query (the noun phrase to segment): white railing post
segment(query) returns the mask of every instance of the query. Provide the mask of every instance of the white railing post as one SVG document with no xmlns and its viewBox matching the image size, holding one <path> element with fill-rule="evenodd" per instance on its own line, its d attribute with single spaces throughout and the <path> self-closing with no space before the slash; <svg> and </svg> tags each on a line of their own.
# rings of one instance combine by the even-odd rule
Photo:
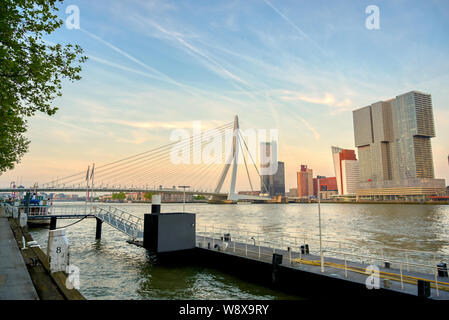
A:
<svg viewBox="0 0 449 320">
<path fill-rule="evenodd" d="M 246 232 L 246 239 L 245 244 L 246 242 L 245 250 L 245 254 L 247 257 L 248 249 L 248 232 Z"/>
<path fill-rule="evenodd" d="M 291 266 L 292 264 L 292 251 L 291 247 L 288 247 L 289 255 L 289 262 Z"/>
<path fill-rule="evenodd" d="M 403 279 L 402 265 L 402 261 L 400 264 L 400 272 L 401 286 L 402 290 L 404 288 Z"/>
<path fill-rule="evenodd" d="M 260 235 L 258 232 L 258 242 L 259 246 L 258 251 L 258 257 L 260 261 L 261 256 L 261 252 L 260 239 Z"/>
<path fill-rule="evenodd" d="M 347 263 L 346 254 L 344 254 L 344 258 L 345 268 L 345 277 L 347 278 L 348 277 L 347 272 Z"/>
<path fill-rule="evenodd" d="M 405 251 L 406 261 L 407 267 L 407 271 L 409 271 L 409 264 L 408 253 L 409 252 Z"/>
<path fill-rule="evenodd" d="M 435 276 L 436 292 L 437 296 L 439 296 L 438 280 L 437 272 L 438 268 L 439 267 L 435 267 Z"/>
<path fill-rule="evenodd" d="M 320 265 L 321 263 L 321 272 L 324 272 L 324 251 L 322 251 L 321 255 L 321 259 L 319 260 L 321 260 Z"/>
</svg>

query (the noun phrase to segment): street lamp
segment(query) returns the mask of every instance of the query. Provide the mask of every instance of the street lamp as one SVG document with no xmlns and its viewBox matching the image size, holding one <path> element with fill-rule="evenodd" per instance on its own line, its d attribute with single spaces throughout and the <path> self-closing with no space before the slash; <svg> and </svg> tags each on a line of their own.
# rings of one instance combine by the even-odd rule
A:
<svg viewBox="0 0 449 320">
<path fill-rule="evenodd" d="M 178 186 L 178 188 L 182 188 L 183 190 L 183 212 L 185 212 L 185 193 L 187 188 L 190 188 L 190 186 L 184 185 L 180 185 L 182 186 Z"/>
<path fill-rule="evenodd" d="M 317 181 L 318 193 L 317 191 L 318 197 L 318 207 L 319 225 L 319 238 L 320 254 L 320 258 L 321 272 L 324 272 L 324 263 L 322 245 L 322 239 L 321 220 L 320 201 L 320 179 L 321 178 L 317 177 Z"/>
</svg>

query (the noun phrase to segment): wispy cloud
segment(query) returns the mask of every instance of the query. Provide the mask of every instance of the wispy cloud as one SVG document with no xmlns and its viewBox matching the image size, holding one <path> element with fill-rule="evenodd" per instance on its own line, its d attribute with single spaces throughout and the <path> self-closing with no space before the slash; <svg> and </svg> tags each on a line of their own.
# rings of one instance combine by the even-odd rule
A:
<svg viewBox="0 0 449 320">
<path fill-rule="evenodd" d="M 314 136 L 317 141 L 320 140 L 320 135 L 316 129 L 306 120 L 302 117 L 298 115 L 294 115 L 294 117 L 301 121 L 304 125 Z"/>
<path fill-rule="evenodd" d="M 327 56 L 327 54 L 324 49 L 323 49 L 300 28 L 294 23 L 284 14 L 268 0 L 264 0 L 265 3 L 270 7 L 281 17 L 290 25 L 304 38 L 314 45 L 320 52 L 321 53 Z"/>
<path fill-rule="evenodd" d="M 103 119 L 95 122 L 108 123 L 112 123 L 121 125 L 133 128 L 146 129 L 171 129 L 169 130 L 178 129 L 192 129 L 194 125 L 194 121 L 132 121 L 112 119 Z M 201 129 L 204 130 L 215 128 L 224 123 L 223 121 L 217 120 L 210 120 L 199 123 L 201 124 Z"/>
<path fill-rule="evenodd" d="M 222 76 L 228 78 L 246 85 L 248 85 L 248 83 L 227 69 L 213 58 L 201 50 L 194 46 L 188 42 L 183 38 L 181 33 L 168 31 L 160 25 L 152 21 L 153 26 L 160 31 L 165 34 L 177 40 L 180 44 L 186 48 L 191 52 L 205 59 L 209 62 L 214 66 L 213 70 Z"/>
<path fill-rule="evenodd" d="M 343 111 L 347 110 L 354 105 L 349 98 L 345 98 L 342 100 L 337 100 L 334 95 L 325 92 L 324 96 L 319 97 L 313 96 L 308 96 L 298 93 L 287 91 L 283 91 L 284 95 L 281 96 L 281 99 L 288 101 L 302 101 L 311 103 L 316 104 L 327 105 L 327 106 L 340 108 Z"/>
</svg>

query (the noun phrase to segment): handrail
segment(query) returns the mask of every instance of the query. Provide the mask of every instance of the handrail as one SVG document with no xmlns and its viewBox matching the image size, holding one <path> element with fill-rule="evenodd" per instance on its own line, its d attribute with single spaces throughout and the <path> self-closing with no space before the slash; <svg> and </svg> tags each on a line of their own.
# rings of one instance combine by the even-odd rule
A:
<svg viewBox="0 0 449 320">
<path fill-rule="evenodd" d="M 303 235 L 301 237 L 283 236 L 281 245 L 278 241 L 273 241 L 274 236 L 261 235 L 260 233 L 248 231 L 237 228 L 226 228 L 209 225 L 201 225 L 197 224 L 197 231 L 200 236 L 203 235 L 212 234 L 214 239 L 218 234 L 218 239 L 225 233 L 235 232 L 231 235 L 233 239 L 243 239 L 243 244 L 245 244 L 249 238 L 255 242 L 257 241 L 259 246 L 262 245 L 273 249 L 273 253 L 277 249 L 285 250 L 286 247 L 297 248 L 303 243 L 311 241 Z M 341 256 L 351 256 L 368 260 L 369 261 L 377 261 L 388 262 L 392 264 L 404 265 L 408 267 L 416 267 L 420 269 L 430 270 L 434 270 L 436 266 L 432 265 L 414 262 L 408 254 L 410 252 L 419 252 L 417 251 L 402 249 L 397 250 L 406 253 L 405 260 L 407 261 L 402 261 L 400 258 L 391 256 L 387 257 L 383 251 L 381 256 L 362 254 L 353 249 L 359 249 L 357 251 L 361 251 L 356 245 L 352 244 L 351 248 L 352 252 L 347 250 L 342 250 L 341 246 L 338 251 L 331 247 L 325 247 L 324 252 L 337 255 L 338 256 L 333 258 L 341 258 Z M 420 253 L 430 255 L 434 258 L 432 262 L 435 264 L 437 255 L 435 253 L 423 251 L 419 251 Z M 334 241 L 324 241 L 322 242 L 335 243 L 339 243 L 339 241 Z M 438 257 L 447 257 L 443 254 L 438 254 Z M 393 251 L 397 248 L 387 248 Z M 243 233 L 246 237 L 242 237 Z M 298 243 L 298 239 L 302 240 Z M 327 257 L 333 257 L 328 255 Z M 381 247 L 380 249 L 385 249 Z"/>
<path fill-rule="evenodd" d="M 105 207 L 97 205 L 93 207 L 95 215 L 102 220 L 107 221 L 110 225 L 123 232 L 134 237 L 137 237 L 137 234 L 143 232 L 143 219 L 139 217 L 133 215 L 123 210 L 110 206 Z"/>
</svg>

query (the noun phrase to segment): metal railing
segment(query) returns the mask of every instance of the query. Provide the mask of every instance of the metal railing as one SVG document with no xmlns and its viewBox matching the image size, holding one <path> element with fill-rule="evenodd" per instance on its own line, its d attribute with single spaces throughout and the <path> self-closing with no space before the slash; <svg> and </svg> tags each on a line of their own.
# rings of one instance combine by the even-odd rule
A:
<svg viewBox="0 0 449 320">
<path fill-rule="evenodd" d="M 448 261 L 449 256 L 423 251 L 400 249 L 402 248 L 385 247 L 369 248 L 379 254 L 360 253 L 360 251 L 370 251 L 348 242 L 323 239 L 323 258 L 321 262 L 317 236 L 304 234 L 298 237 L 269 235 L 265 233 L 253 232 L 236 228 L 227 228 L 197 224 L 197 241 L 205 248 L 207 243 L 212 242 L 212 249 L 217 244 L 223 243 L 224 234 L 230 234 L 231 241 L 228 241 L 225 250 L 255 257 L 259 259 L 270 258 L 273 253 L 284 253 L 290 265 L 295 265 L 307 264 L 342 270 L 344 270 L 345 277 L 349 277 L 348 272 L 370 275 L 366 268 L 360 266 L 389 264 L 392 272 L 385 271 L 379 271 L 379 277 L 390 280 L 399 282 L 403 290 L 405 284 L 416 284 L 419 279 L 431 282 L 431 287 L 435 288 L 438 297 L 440 289 L 449 291 L 449 283 L 439 280 L 438 273 L 437 261 Z M 309 256 L 302 253 L 301 246 L 307 244 L 314 249 L 309 252 L 316 256 L 319 260 L 306 260 Z M 411 270 L 429 275 L 434 279 L 412 276 L 403 272 Z M 431 265 L 419 261 L 423 260 L 432 261 Z M 330 262 L 332 259 L 338 259 L 341 263 Z M 358 260 L 361 264 L 355 267 Z M 394 251 L 395 255 L 388 255 Z M 394 269 L 399 273 L 393 273 Z"/>
<path fill-rule="evenodd" d="M 86 206 L 50 206 L 48 209 L 48 214 L 51 215 L 88 215 L 93 214 L 90 207 Z"/>
<path fill-rule="evenodd" d="M 100 206 L 96 205 L 92 207 L 94 215 L 98 218 L 107 223 L 118 230 L 123 232 L 135 239 L 138 238 L 143 238 L 143 219 L 139 217 L 133 215 L 123 210 L 110 206 Z"/>
</svg>

